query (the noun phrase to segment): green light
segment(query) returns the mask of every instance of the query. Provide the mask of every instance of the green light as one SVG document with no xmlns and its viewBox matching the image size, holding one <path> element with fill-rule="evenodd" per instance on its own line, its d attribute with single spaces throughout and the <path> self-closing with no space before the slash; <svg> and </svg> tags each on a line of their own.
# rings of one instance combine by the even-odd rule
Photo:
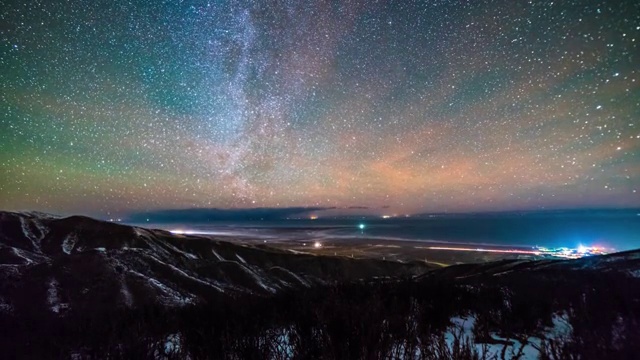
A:
<svg viewBox="0 0 640 360">
<path fill-rule="evenodd" d="M 363 230 L 365 227 L 365 225 L 361 223 L 360 225 L 359 223 L 359 229 Z"/>
</svg>

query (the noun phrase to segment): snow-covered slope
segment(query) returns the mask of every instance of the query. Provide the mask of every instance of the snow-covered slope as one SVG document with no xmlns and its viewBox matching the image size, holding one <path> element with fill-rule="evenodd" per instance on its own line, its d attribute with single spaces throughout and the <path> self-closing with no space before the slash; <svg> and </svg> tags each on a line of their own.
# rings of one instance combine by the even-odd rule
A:
<svg viewBox="0 0 640 360">
<path fill-rule="evenodd" d="M 365 279 L 392 273 L 399 275 L 418 274 L 427 270 L 426 266 L 367 260 L 363 261 L 343 258 L 324 258 L 308 255 L 299 255 L 263 247 L 255 247 L 193 236 L 175 235 L 165 231 L 139 228 L 77 216 L 61 218 L 39 213 L 0 212 L 0 290 L 4 305 L 0 310 L 39 307 L 62 315 L 69 309 L 100 304 L 131 307 L 137 304 L 158 303 L 171 306 L 180 306 L 206 300 L 210 296 L 241 294 L 269 295 L 288 288 L 302 288 L 333 281 Z"/>
</svg>

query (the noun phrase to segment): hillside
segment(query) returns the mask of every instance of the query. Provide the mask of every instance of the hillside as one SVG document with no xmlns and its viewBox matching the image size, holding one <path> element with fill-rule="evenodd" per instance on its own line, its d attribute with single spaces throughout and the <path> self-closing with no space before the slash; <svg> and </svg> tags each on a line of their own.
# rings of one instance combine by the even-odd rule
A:
<svg viewBox="0 0 640 360">
<path fill-rule="evenodd" d="M 4 309 L 14 308 L 18 311 L 32 311 L 37 306 L 49 307 L 57 312 L 68 311 L 76 306 L 94 306 L 102 304 L 113 306 L 127 306 L 155 304 L 178 306 L 205 301 L 209 296 L 221 294 L 234 295 L 241 294 L 266 295 L 290 288 L 305 288 L 319 284 L 370 278 L 392 274 L 398 277 L 420 274 L 428 269 L 426 265 L 375 261 L 361 261 L 345 258 L 321 258 L 310 255 L 298 255 L 271 248 L 245 245 L 193 236 L 175 235 L 166 231 L 127 226 L 79 216 L 58 218 L 42 214 L 0 212 L 0 302 Z M 19 309 L 26 303 L 21 299 L 30 299 L 25 309 Z"/>
<path fill-rule="evenodd" d="M 122 225 L 78 216 L 62 218 L 39 213 L 0 212 L 0 328 L 13 330 L 1 338 L 0 347 L 9 358 L 273 358 L 355 358 L 486 359 L 519 358 L 566 359 L 634 358 L 640 351 L 636 339 L 640 333 L 640 251 L 559 261 L 510 260 L 433 269 L 423 264 L 296 254 L 263 246 L 221 241 L 203 237 L 176 235 L 169 232 Z"/>
</svg>

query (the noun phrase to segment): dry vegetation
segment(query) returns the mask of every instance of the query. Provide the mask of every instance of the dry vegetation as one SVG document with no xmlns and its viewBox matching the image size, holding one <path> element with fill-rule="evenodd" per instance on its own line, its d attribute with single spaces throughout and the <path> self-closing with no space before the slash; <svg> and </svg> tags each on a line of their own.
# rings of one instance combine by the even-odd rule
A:
<svg viewBox="0 0 640 360">
<path fill-rule="evenodd" d="M 640 287 L 637 280 L 613 274 L 585 272 L 556 273 L 539 271 L 535 274 L 519 274 L 508 277 L 477 278 L 470 282 L 442 280 L 432 277 L 391 282 L 360 282 L 286 292 L 270 297 L 243 296 L 211 298 L 209 303 L 180 308 L 154 307 L 124 308 L 97 308 L 92 311 L 72 312 L 62 318 L 48 312 L 24 314 L 18 317 L 3 314 L 0 321 L 5 332 L 1 339 L 3 352 L 9 358 L 68 358 L 74 356 L 85 358 L 187 358 L 196 359 L 219 358 L 242 359 L 455 359 L 522 358 L 522 346 L 509 346 L 509 341 L 504 342 L 501 352 L 489 354 L 488 345 L 476 347 L 475 343 L 492 343 L 492 334 L 524 344 L 531 337 L 541 338 L 539 357 L 543 359 L 633 359 L 640 353 Z M 552 325 L 552 316 L 563 313 L 573 329 L 568 336 L 555 336 L 544 331 Z M 471 316 L 477 318 L 472 336 L 450 326 L 452 316 Z"/>
</svg>

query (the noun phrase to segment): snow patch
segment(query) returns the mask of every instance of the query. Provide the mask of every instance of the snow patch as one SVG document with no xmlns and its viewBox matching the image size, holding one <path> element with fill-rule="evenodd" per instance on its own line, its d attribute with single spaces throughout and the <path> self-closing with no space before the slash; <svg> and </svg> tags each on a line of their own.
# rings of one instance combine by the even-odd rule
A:
<svg viewBox="0 0 640 360">
<path fill-rule="evenodd" d="M 478 343 L 474 341 L 474 336 L 473 331 L 476 319 L 473 315 L 469 317 L 454 317 L 450 319 L 452 324 L 448 330 L 444 334 L 446 344 L 451 350 L 453 352 L 456 336 L 461 344 L 469 342 L 474 346 L 476 351 L 480 354 L 484 354 L 487 358 L 492 359 L 494 358 L 499 359 L 505 345 L 503 344 L 494 344 Z M 505 355 L 509 355 L 507 352 Z"/>
<path fill-rule="evenodd" d="M 148 230 L 141 228 L 137 227 L 133 227 L 134 232 L 136 236 L 142 238 L 146 240 L 146 244 L 155 252 L 164 256 L 172 256 L 164 247 L 165 243 L 160 243 L 160 246 L 157 241 Z"/>
<path fill-rule="evenodd" d="M 0 264 L 0 274 L 4 274 L 6 276 L 8 275 L 17 276 L 21 275 L 20 269 L 21 265 L 11 264 Z"/>
<path fill-rule="evenodd" d="M 308 287 L 312 286 L 305 280 L 300 276 L 289 270 L 285 268 L 277 266 L 270 268 L 273 269 L 279 269 L 285 271 L 297 280 L 303 285 L 307 287 Z"/>
<path fill-rule="evenodd" d="M 612 331 L 612 337 L 614 344 L 621 344 L 624 340 L 626 332 L 626 325 L 623 317 L 619 315 L 618 316 L 616 320 L 617 321 L 613 324 Z"/>
<path fill-rule="evenodd" d="M 553 324 L 551 328 L 546 328 L 544 332 L 548 334 L 552 337 L 558 338 L 556 337 L 568 338 L 572 334 L 573 330 L 571 323 L 570 323 L 568 314 L 564 313 L 559 314 L 554 314 L 552 318 L 552 324 Z"/>
<path fill-rule="evenodd" d="M 52 278 L 48 281 L 47 298 L 47 302 L 50 307 L 51 311 L 57 314 L 61 313 L 60 312 L 69 308 L 69 304 L 60 302 L 59 293 L 59 284 L 56 279 Z"/>
<path fill-rule="evenodd" d="M 186 257 L 193 260 L 197 260 L 198 258 L 199 257 L 193 254 L 182 250 L 176 247 L 171 244 L 167 243 L 165 243 L 167 247 L 171 248 L 174 251 L 181 254 Z"/>
<path fill-rule="evenodd" d="M 26 265 L 29 265 L 35 262 L 22 250 L 14 247 L 12 247 L 12 252 L 17 256 L 25 260 L 26 261 Z"/>
<path fill-rule="evenodd" d="M 638 270 L 630 270 L 628 271 L 629 275 L 636 278 L 640 278 L 640 269 L 636 269 Z"/>
<path fill-rule="evenodd" d="M 569 322 L 567 314 L 555 314 L 552 319 L 553 326 L 549 328 L 545 328 L 542 338 L 533 336 L 523 340 L 519 339 L 507 338 L 501 337 L 494 333 L 489 335 L 492 339 L 501 342 L 495 344 L 476 342 L 473 333 L 476 320 L 474 316 L 466 317 L 457 317 L 451 318 L 452 325 L 445 334 L 445 340 L 448 346 L 452 349 L 454 345 L 454 340 L 457 335 L 462 342 L 470 341 L 475 347 L 479 354 L 485 354 L 486 358 L 505 359 L 538 359 L 543 339 L 550 338 L 568 338 L 572 332 L 572 328 Z"/>
<path fill-rule="evenodd" d="M 129 270 L 129 272 L 145 279 L 156 288 L 160 290 L 166 299 L 170 300 L 172 305 L 176 305 L 183 306 L 194 303 L 194 296 L 184 296 L 179 292 L 173 289 L 156 279 L 152 278 L 140 273 L 133 270 Z"/>
<path fill-rule="evenodd" d="M 182 270 L 170 264 L 165 264 L 167 265 L 175 271 L 188 278 L 204 285 L 212 287 L 221 292 L 224 292 L 224 290 L 218 286 L 214 284 L 205 281 L 192 276 L 188 274 Z"/>
<path fill-rule="evenodd" d="M 195 255 L 190 253 L 186 252 L 183 251 L 182 253 L 187 257 L 193 260 L 197 260 L 198 258 L 199 257 Z"/>
<path fill-rule="evenodd" d="M 276 289 L 266 284 L 262 278 L 248 267 L 241 264 L 239 264 L 241 269 L 243 270 L 253 278 L 259 286 L 269 292 L 274 293 L 276 292 Z"/>
<path fill-rule="evenodd" d="M 71 233 L 65 237 L 62 243 L 62 248 L 63 252 L 70 255 L 75 245 L 78 241 L 78 237 L 76 233 Z"/>
<path fill-rule="evenodd" d="M 59 304 L 58 291 L 57 286 L 58 288 L 58 284 L 55 279 L 51 279 L 48 284 L 47 297 L 47 301 L 51 309 L 54 313 L 59 313 L 60 309 Z"/>
<path fill-rule="evenodd" d="M 28 222 L 26 218 L 20 216 L 19 219 L 21 226 L 22 231 L 26 238 L 30 240 L 34 248 L 37 252 L 41 252 L 41 240 L 45 237 L 49 230 L 42 225 L 42 224 L 35 220 Z M 35 234 L 31 226 L 32 225 L 38 230 L 39 234 Z"/>
<path fill-rule="evenodd" d="M 184 271 L 171 264 L 162 261 L 152 255 L 148 254 L 147 254 L 149 258 L 161 264 L 169 267 L 173 270 L 177 272 L 181 275 L 201 284 L 212 287 L 221 292 L 225 292 L 222 288 L 217 285 L 197 278 L 188 274 Z"/>
<path fill-rule="evenodd" d="M 142 229 L 138 228 L 134 228 L 136 235 L 145 239 L 147 244 L 155 253 L 168 257 L 172 256 L 164 247 L 159 245 L 156 240 L 155 240 L 147 233 Z M 132 248 L 130 249 L 134 249 L 136 248 Z"/>
<path fill-rule="evenodd" d="M 161 282 L 156 279 L 152 278 L 147 278 L 148 281 L 167 295 L 173 298 L 175 302 L 182 305 L 190 304 L 194 301 L 192 297 L 184 297 L 177 291 L 167 286 Z"/>
<path fill-rule="evenodd" d="M 5 301 L 1 296 L 0 299 L 0 312 L 9 313 L 13 311 L 13 306 Z"/>
<path fill-rule="evenodd" d="M 216 252 L 215 249 L 212 248 L 211 250 L 214 256 L 220 261 L 225 261 L 225 259 Z"/>
<path fill-rule="evenodd" d="M 148 238 L 149 236 L 148 232 L 145 230 L 141 228 L 137 227 L 133 227 L 134 232 L 136 236 L 141 237 L 143 237 Z"/>
<path fill-rule="evenodd" d="M 275 348 L 276 358 L 290 359 L 294 357 L 293 342 L 291 334 L 293 333 L 293 328 L 278 328 L 280 329 L 275 329 L 274 334 L 277 338 Z"/>
<path fill-rule="evenodd" d="M 122 285 L 120 291 L 121 294 L 124 302 L 127 307 L 132 307 L 133 303 L 133 297 L 126 283 L 127 282 L 122 281 Z"/>
<path fill-rule="evenodd" d="M 38 241 L 42 240 L 49 232 L 49 228 L 45 227 L 41 222 L 37 220 L 33 220 L 32 223 L 38 230 L 39 232 Z"/>
<path fill-rule="evenodd" d="M 164 347 L 164 351 L 166 355 L 177 353 L 180 351 L 181 347 L 182 340 L 181 336 L 178 332 L 177 334 L 169 334 L 165 340 Z"/>
<path fill-rule="evenodd" d="M 236 256 L 238 260 L 242 262 L 243 264 L 247 265 L 247 263 L 240 255 L 236 254 L 235 256 Z"/>
<path fill-rule="evenodd" d="M 286 249 L 290 252 L 296 254 L 307 254 L 307 253 L 291 249 Z"/>
<path fill-rule="evenodd" d="M 475 346 L 482 345 L 482 348 L 488 349 L 488 355 L 497 358 L 502 358 L 502 352 L 505 352 L 504 359 L 538 359 L 539 355 L 539 350 L 541 347 L 541 343 L 539 339 L 535 338 L 530 338 L 525 340 L 524 344 L 517 340 L 509 338 L 502 338 L 492 333 L 491 337 L 495 340 L 497 340 L 505 342 L 509 344 L 477 344 Z"/>
</svg>

